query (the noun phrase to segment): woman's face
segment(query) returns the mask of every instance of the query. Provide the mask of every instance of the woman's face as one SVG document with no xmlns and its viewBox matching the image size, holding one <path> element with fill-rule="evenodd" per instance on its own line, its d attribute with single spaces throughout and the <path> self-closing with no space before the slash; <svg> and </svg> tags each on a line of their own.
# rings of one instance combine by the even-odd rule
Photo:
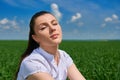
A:
<svg viewBox="0 0 120 80">
<path fill-rule="evenodd" d="M 54 16 L 50 14 L 45 14 L 36 18 L 35 23 L 34 29 L 35 33 L 36 34 L 32 35 L 33 39 L 42 46 L 53 46 L 57 45 L 61 42 L 62 38 L 62 33 L 61 28 L 58 22 Z"/>
</svg>

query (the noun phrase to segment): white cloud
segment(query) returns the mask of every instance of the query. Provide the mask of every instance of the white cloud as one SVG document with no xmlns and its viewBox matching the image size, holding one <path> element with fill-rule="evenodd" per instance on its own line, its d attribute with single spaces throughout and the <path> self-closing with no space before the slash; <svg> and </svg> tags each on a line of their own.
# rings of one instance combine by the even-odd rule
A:
<svg viewBox="0 0 120 80">
<path fill-rule="evenodd" d="M 0 20 L 0 29 L 6 30 L 10 29 L 17 30 L 17 32 L 20 28 L 18 24 L 18 21 L 17 23 L 15 19 L 11 20 L 10 20 L 6 18 L 2 18 L 4 19 Z"/>
<path fill-rule="evenodd" d="M 52 2 L 51 7 L 52 11 L 55 16 L 58 20 L 60 20 L 62 16 L 61 11 L 60 13 L 59 8 L 57 4 L 53 3 Z"/>
<path fill-rule="evenodd" d="M 19 5 L 15 2 L 17 1 L 11 0 L 3 0 L 8 4 L 13 6 L 17 6 Z"/>
<path fill-rule="evenodd" d="M 10 29 L 10 26 L 6 25 L 8 26 L 4 26 L 3 29 L 8 30 L 6 29 Z"/>
<path fill-rule="evenodd" d="M 104 23 L 100 26 L 105 27 L 107 25 Z"/>
<path fill-rule="evenodd" d="M 116 14 L 112 14 L 112 16 L 111 17 L 107 17 L 103 20 L 106 22 L 102 24 L 101 27 L 105 27 L 107 25 L 111 24 L 118 25 L 120 22 L 120 20 L 117 18 L 119 18 Z"/>
<path fill-rule="evenodd" d="M 5 19 L 0 20 L 0 25 L 3 24 L 3 25 L 9 22 L 7 18 L 3 18 Z"/>
<path fill-rule="evenodd" d="M 118 19 L 118 16 L 115 14 L 113 14 L 112 17 L 114 19 Z"/>
<path fill-rule="evenodd" d="M 112 18 L 111 17 L 107 17 L 106 19 L 105 17 L 105 22 L 111 22 L 112 20 Z"/>
<path fill-rule="evenodd" d="M 15 7 L 26 8 L 37 8 L 39 6 L 39 2 L 41 1 L 31 0 L 5 0 L 3 1 L 10 5 Z"/>
<path fill-rule="evenodd" d="M 76 14 L 72 16 L 71 21 L 72 22 L 73 22 L 81 18 L 83 16 L 79 13 L 76 13 Z"/>
<path fill-rule="evenodd" d="M 114 14 L 110 17 L 105 18 L 105 22 L 113 22 L 111 21 L 115 22 L 118 22 L 119 20 L 118 21 L 118 16 L 115 14 Z"/>
</svg>

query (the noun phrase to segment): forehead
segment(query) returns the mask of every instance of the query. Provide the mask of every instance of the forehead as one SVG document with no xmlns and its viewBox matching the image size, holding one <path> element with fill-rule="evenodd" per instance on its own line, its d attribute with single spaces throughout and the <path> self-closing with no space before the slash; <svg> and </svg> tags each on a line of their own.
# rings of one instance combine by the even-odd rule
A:
<svg viewBox="0 0 120 80">
<path fill-rule="evenodd" d="M 39 23 L 37 24 L 43 23 L 49 21 L 56 20 L 56 18 L 51 14 L 46 14 L 42 15 L 36 18 L 35 22 L 36 24 Z"/>
</svg>

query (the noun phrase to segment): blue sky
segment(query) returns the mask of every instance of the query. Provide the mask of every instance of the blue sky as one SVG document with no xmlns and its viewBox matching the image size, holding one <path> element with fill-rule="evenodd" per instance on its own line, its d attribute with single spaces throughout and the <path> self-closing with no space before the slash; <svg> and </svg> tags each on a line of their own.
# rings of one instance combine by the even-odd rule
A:
<svg viewBox="0 0 120 80">
<path fill-rule="evenodd" d="M 77 39 L 77 40 L 102 39 L 106 40 L 107 39 L 120 39 L 120 0 L 0 0 L 0 40 L 9 39 L 20 39 L 26 40 L 28 39 L 29 27 L 29 22 L 32 15 L 37 12 L 42 10 L 46 10 L 51 12 L 56 16 L 59 21 L 63 31 L 63 39 Z"/>
</svg>

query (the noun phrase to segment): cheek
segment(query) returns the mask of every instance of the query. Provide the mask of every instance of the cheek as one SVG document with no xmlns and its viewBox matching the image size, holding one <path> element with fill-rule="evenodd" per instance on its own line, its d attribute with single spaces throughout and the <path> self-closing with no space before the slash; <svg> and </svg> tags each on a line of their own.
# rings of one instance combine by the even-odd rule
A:
<svg viewBox="0 0 120 80">
<path fill-rule="evenodd" d="M 58 30 L 60 37 L 59 35 L 59 39 L 62 39 L 62 29 L 60 27 Z"/>
<path fill-rule="evenodd" d="M 39 40 L 40 42 L 46 40 L 48 40 L 49 36 L 47 33 L 41 33 L 39 36 Z"/>
<path fill-rule="evenodd" d="M 59 25 L 57 26 L 56 26 L 58 31 L 61 32 L 62 32 L 61 26 Z"/>
<path fill-rule="evenodd" d="M 62 31 L 61 26 L 59 29 L 59 33 L 62 35 Z"/>
</svg>

